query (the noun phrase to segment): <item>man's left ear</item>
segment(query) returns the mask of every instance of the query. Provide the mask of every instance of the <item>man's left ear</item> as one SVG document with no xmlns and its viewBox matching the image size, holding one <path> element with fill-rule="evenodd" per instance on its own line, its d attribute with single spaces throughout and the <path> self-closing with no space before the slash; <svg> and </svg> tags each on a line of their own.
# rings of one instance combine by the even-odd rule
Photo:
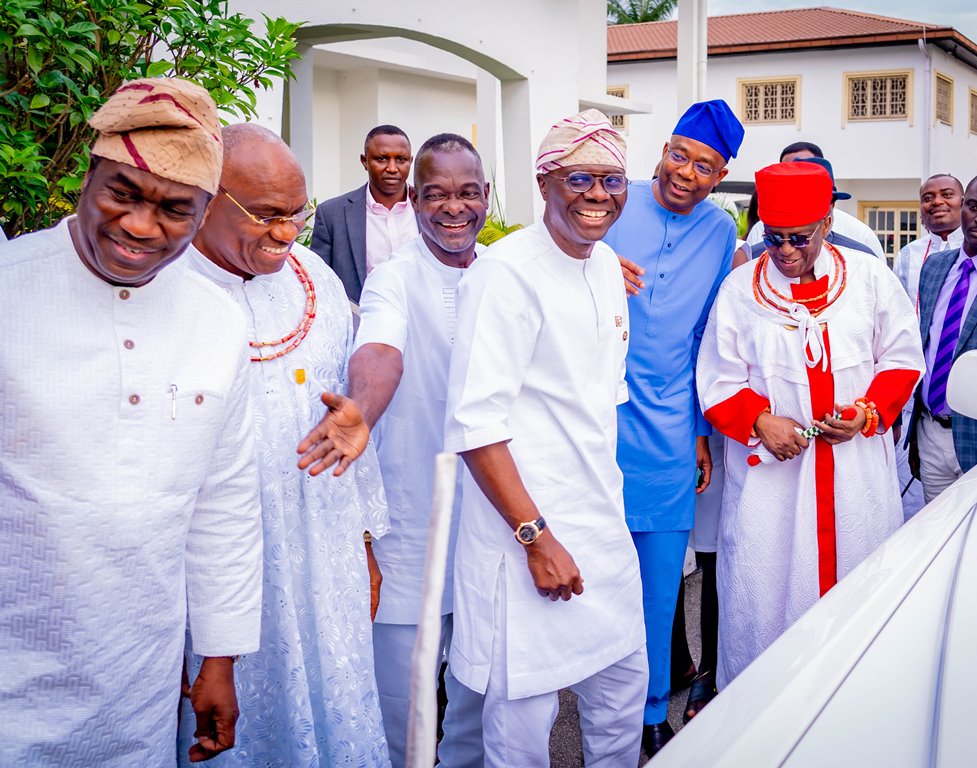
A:
<svg viewBox="0 0 977 768">
<path fill-rule="evenodd" d="M 827 237 L 831 230 L 833 223 L 833 214 L 830 210 L 828 214 L 824 219 L 822 226 L 822 233 L 823 237 Z"/>
<path fill-rule="evenodd" d="M 727 176 L 729 171 L 728 167 L 724 166 L 719 172 L 717 177 L 716 184 L 717 185 Z"/>
<path fill-rule="evenodd" d="M 490 193 L 491 189 L 490 187 L 490 183 L 486 182 L 484 187 L 484 191 L 483 191 L 486 201 L 490 200 Z"/>
</svg>

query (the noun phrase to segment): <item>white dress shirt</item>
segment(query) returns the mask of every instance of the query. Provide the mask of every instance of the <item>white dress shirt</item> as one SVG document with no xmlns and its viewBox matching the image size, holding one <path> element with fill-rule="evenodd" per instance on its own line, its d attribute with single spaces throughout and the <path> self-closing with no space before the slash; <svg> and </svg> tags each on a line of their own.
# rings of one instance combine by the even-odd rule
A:
<svg viewBox="0 0 977 768">
<path fill-rule="evenodd" d="M 455 566 L 454 636 L 449 661 L 456 677 L 473 690 L 484 693 L 490 674 L 504 674 L 491 666 L 493 638 L 500 630 L 493 615 L 501 568 L 505 575 L 506 683 L 509 698 L 520 698 L 554 691 L 590 677 L 645 646 L 638 559 L 624 516 L 622 474 L 616 463 L 617 405 L 627 399 L 624 369 L 629 328 L 626 295 L 617 259 L 608 245 L 596 243 L 589 259 L 574 259 L 559 248 L 541 221 L 495 243 L 470 267 L 460 285 L 458 328 L 449 374 L 445 450 L 460 452 L 506 441 L 524 485 L 555 536 L 574 559 L 584 580 L 584 593 L 567 601 L 551 601 L 537 592 L 527 566 L 524 548 L 466 470 Z"/>
<path fill-rule="evenodd" d="M 434 256 L 419 235 L 368 276 L 360 302 L 361 317 L 355 347 L 375 342 L 398 349 L 403 357 L 403 372 L 399 385 L 374 432 L 391 516 L 391 532 L 373 546 L 384 577 L 382 598 L 376 619 L 379 623 L 418 624 L 433 493 L 435 455 L 443 450 L 448 368 L 456 330 L 458 284 L 466 270 L 445 265 Z M 441 614 L 451 613 L 453 560 L 461 498 L 461 473 L 459 469 Z"/>
<path fill-rule="evenodd" d="M 938 235 L 930 233 L 909 243 L 900 250 L 895 259 L 893 266 L 893 271 L 902 284 L 918 312 L 919 277 L 922 265 L 929 256 L 943 251 L 961 247 L 963 240 L 962 230 L 958 226 L 945 240 Z"/>
<path fill-rule="evenodd" d="M 179 683 L 188 617 L 194 651 L 206 657 L 251 653 L 258 648 L 261 598 L 261 531 L 248 379 L 245 320 L 224 293 L 177 261 L 140 288 L 115 287 L 92 274 L 76 255 L 65 219 L 55 228 L 24 235 L 0 247 L 0 300 L 3 306 L 5 341 L 0 347 L 0 658 L 0 765 L 117 766 L 174 766 Z"/>
<path fill-rule="evenodd" d="M 390 209 L 374 200 L 368 184 L 366 194 L 366 262 L 368 274 L 380 264 L 388 260 L 393 252 L 397 251 L 418 235 L 416 216 L 409 198 L 394 204 Z"/>
</svg>

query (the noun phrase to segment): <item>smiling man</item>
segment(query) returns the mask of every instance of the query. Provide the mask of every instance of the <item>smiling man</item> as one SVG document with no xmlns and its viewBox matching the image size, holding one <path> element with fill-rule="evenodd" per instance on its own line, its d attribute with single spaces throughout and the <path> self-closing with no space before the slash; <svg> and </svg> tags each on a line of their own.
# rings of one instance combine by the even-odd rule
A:
<svg viewBox="0 0 977 768">
<path fill-rule="evenodd" d="M 296 447 L 324 413 L 321 393 L 344 393 L 353 338 L 351 311 L 340 281 L 315 255 L 295 241 L 310 215 L 304 175 L 290 148 L 276 134 L 254 123 L 225 127 L 224 165 L 219 193 L 187 256 L 188 264 L 227 293 L 242 310 L 248 323 L 251 389 L 255 407 L 264 545 L 264 590 L 260 650 L 237 661 L 240 715 L 238 747 L 219 762 L 224 766 L 285 765 L 289 766 L 350 765 L 378 768 L 389 765 L 379 709 L 370 629 L 371 613 L 370 545 L 364 545 L 364 531 L 380 536 L 386 531 L 386 512 L 378 464 L 372 445 L 358 458 L 355 472 L 309 478 L 297 467 Z M 330 417 L 344 411 L 355 423 L 358 415 L 349 399 L 327 395 Z M 180 741 L 189 743 L 194 729 L 185 717 Z M 367 427 L 360 422 L 361 443 L 366 443 Z M 191 658 L 191 672 L 200 662 Z"/>
<path fill-rule="evenodd" d="M 937 174 L 926 180 L 919 189 L 920 215 L 927 234 L 909 243 L 900 250 L 894 262 L 893 269 L 914 304 L 918 304 L 920 272 L 923 264 L 930 255 L 960 248 L 963 241 L 963 233 L 960 226 L 964 187 L 957 178 L 948 174 Z"/>
<path fill-rule="evenodd" d="M 448 367 L 456 330 L 458 284 L 476 255 L 476 237 L 486 220 L 489 186 L 485 182 L 481 159 L 469 141 L 455 134 L 439 134 L 427 140 L 417 154 L 411 198 L 422 234 L 371 273 L 364 287 L 356 351 L 350 361 L 350 393 L 371 425 L 376 423 L 375 437 L 391 514 L 391 532 L 373 545 L 384 577 L 374 634 L 381 708 L 394 768 L 406 765 L 411 658 L 418 627 L 432 502 L 436 454 L 443 450 Z M 458 683 L 449 667 L 444 678 L 448 701 L 438 753 L 441 764 L 449 768 L 482 766 L 481 697 Z M 453 556 L 461 498 L 459 475 L 442 610 L 442 649 L 451 647 Z"/>
<path fill-rule="evenodd" d="M 418 232 L 416 218 L 408 197 L 408 182 L 412 159 L 410 142 L 404 131 L 394 125 L 381 125 L 369 130 L 360 161 L 368 176 L 368 183 L 353 191 L 331 199 L 319 205 L 316 211 L 310 247 L 340 277 L 350 301 L 358 304 L 365 278 L 374 268 L 388 259 L 392 253 L 415 238 Z"/>
<path fill-rule="evenodd" d="M 175 261 L 192 240 L 218 187 L 222 157 L 220 129 L 214 102 L 203 88 L 177 79 L 143 79 L 124 84 L 89 121 L 98 133 L 76 213 L 52 229 L 24 235 L 0 247 L 0 300 L 7 339 L 0 349 L 0 531 L 4 530 L 0 568 L 0 683 L 0 765 L 173 767 L 182 651 L 187 622 L 203 665 L 190 693 L 197 737 L 187 756 L 198 762 L 233 746 L 237 714 L 232 657 L 258 649 L 261 602 L 261 539 L 252 419 L 247 386 L 246 328 L 239 310 L 222 291 Z"/>
<path fill-rule="evenodd" d="M 624 141 L 601 112 L 589 110 L 557 123 L 544 139 L 537 158 L 538 184 L 545 202 L 543 220 L 495 243 L 470 268 L 460 287 L 458 325 L 448 382 L 445 450 L 460 452 L 467 466 L 455 565 L 454 637 L 448 664 L 466 687 L 486 695 L 482 719 L 486 767 L 549 765 L 549 734 L 558 710 L 558 689 L 570 686 L 578 695 L 587 766 L 636 766 L 640 747 L 641 713 L 647 679 L 637 557 L 625 523 L 616 450 L 616 405 L 628 397 L 623 374 L 629 327 L 624 285 L 614 252 L 600 242 L 628 199 Z"/>
<path fill-rule="evenodd" d="M 918 455 L 919 473 L 927 504 L 963 474 L 977 464 L 977 421 L 952 411 L 946 399 L 946 387 L 950 369 L 959 355 L 977 348 L 977 278 L 974 274 L 977 266 L 977 178 L 970 181 L 963 196 L 960 221 L 963 238 L 961 247 L 931 256 L 922 267 L 920 274 L 919 319 L 928 369 L 918 389 L 910 438 Z"/>
<path fill-rule="evenodd" d="M 771 165 L 756 173 L 759 209 L 767 250 L 760 258 L 733 271 L 721 287 L 706 328 L 697 364 L 698 393 L 707 419 L 726 436 L 726 483 L 718 549 L 719 631 L 718 685 L 722 688 L 903 523 L 892 443 L 884 432 L 891 426 L 923 371 L 922 350 L 911 304 L 892 272 L 873 255 L 829 243 L 824 239 L 831 226 L 832 179 L 823 167 L 797 162 Z M 761 463 L 753 454 L 760 443 L 776 461 Z M 814 425 L 820 432 L 814 437 L 798 434 Z"/>
<path fill-rule="evenodd" d="M 669 695 L 671 631 L 686 549 L 695 511 L 695 494 L 709 487 L 712 463 L 707 441 L 712 429 L 702 417 L 694 391 L 695 359 L 708 314 L 721 282 L 730 270 L 735 241 L 735 224 L 729 214 L 705 198 L 727 173 L 726 163 L 736 154 L 745 132 L 725 102 L 717 100 L 692 105 L 679 121 L 663 150 L 657 180 L 631 183 L 628 207 L 604 240 L 621 255 L 643 269 L 642 291 L 629 301 L 633 330 L 626 366 L 630 400 L 619 408 L 618 460 L 624 475 L 625 510 L 641 563 L 650 676 L 645 713 L 644 749 L 652 757 L 674 734 L 666 718 Z M 704 669 L 698 689 L 706 699 L 714 688 L 713 670 Z M 702 705 L 690 697 L 689 707 Z"/>
</svg>

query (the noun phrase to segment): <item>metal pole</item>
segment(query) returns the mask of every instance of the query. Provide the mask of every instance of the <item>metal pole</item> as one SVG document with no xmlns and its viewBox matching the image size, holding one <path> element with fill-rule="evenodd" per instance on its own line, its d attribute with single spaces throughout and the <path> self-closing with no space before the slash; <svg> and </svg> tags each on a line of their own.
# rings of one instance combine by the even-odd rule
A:
<svg viewBox="0 0 977 768">
<path fill-rule="evenodd" d="M 408 735 L 406 761 L 407 768 L 432 768 L 436 758 L 438 707 L 436 691 L 437 672 L 440 666 L 441 607 L 444 588 L 448 545 L 457 475 L 457 455 L 442 453 L 436 456 L 434 491 L 422 596 L 421 617 L 412 657 L 411 686 L 408 719 Z"/>
</svg>

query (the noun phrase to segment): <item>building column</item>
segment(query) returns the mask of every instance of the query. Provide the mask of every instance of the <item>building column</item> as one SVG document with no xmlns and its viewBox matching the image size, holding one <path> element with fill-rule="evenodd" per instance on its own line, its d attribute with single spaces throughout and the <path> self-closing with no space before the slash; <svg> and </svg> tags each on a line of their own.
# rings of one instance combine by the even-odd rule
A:
<svg viewBox="0 0 977 768">
<path fill-rule="evenodd" d="M 678 0 L 677 65 L 677 74 L 678 114 L 682 115 L 690 105 L 705 98 L 707 53 L 707 0 Z"/>
<path fill-rule="evenodd" d="M 532 224 L 535 220 L 533 191 L 536 187 L 534 168 L 534 149 L 532 141 L 530 93 L 530 85 L 527 79 L 501 81 L 501 113 L 503 154 L 505 177 L 504 196 L 508 223 Z"/>
<path fill-rule="evenodd" d="M 291 67 L 295 78 L 287 83 L 284 123 L 282 134 L 294 153 L 305 175 L 308 194 L 312 195 L 314 187 L 314 121 L 313 117 L 314 95 L 313 47 L 300 44 L 296 47 L 301 56 L 293 61 Z"/>
</svg>

